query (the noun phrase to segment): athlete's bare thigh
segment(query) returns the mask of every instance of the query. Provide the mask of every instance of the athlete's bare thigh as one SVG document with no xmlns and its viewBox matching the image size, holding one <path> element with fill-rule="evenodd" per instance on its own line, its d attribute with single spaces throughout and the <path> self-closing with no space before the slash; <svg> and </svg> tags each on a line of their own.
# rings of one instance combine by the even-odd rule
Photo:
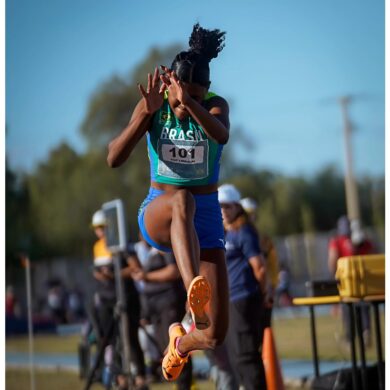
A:
<svg viewBox="0 0 390 390">
<path fill-rule="evenodd" d="M 150 202 L 146 207 L 144 215 L 144 224 L 147 232 L 152 240 L 163 246 L 171 247 L 170 234 L 170 229 L 172 218 L 172 203 L 174 192 L 167 192 L 160 195 Z"/>
</svg>

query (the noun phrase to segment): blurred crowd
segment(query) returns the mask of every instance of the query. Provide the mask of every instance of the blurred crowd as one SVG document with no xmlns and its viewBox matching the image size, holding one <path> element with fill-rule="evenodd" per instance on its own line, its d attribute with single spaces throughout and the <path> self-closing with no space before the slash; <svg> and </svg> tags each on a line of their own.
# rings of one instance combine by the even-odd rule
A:
<svg viewBox="0 0 390 390">
<path fill-rule="evenodd" d="M 220 187 L 220 203 L 224 221 L 226 254 L 230 293 L 230 328 L 224 344 L 205 354 L 210 364 L 210 374 L 218 389 L 235 390 L 242 384 L 247 389 L 265 386 L 265 377 L 261 354 L 261 348 L 264 328 L 271 326 L 272 308 L 292 306 L 291 287 L 291 273 L 286 263 L 279 261 L 273 241 L 265 232 L 258 232 L 255 226 L 258 215 L 256 202 L 249 198 L 243 198 L 233 185 L 225 185 Z M 126 253 L 121 253 L 120 258 L 122 283 L 125 295 L 125 305 L 129 324 L 127 337 L 130 345 L 131 368 L 137 389 L 147 389 L 149 383 L 162 380 L 161 363 L 168 341 L 168 327 L 175 322 L 181 322 L 188 333 L 193 327 L 191 316 L 187 315 L 186 294 L 174 256 L 151 247 L 139 233 L 139 240 L 128 244 Z M 102 350 L 100 362 L 95 359 L 92 380 L 104 383 L 108 389 L 114 381 L 119 388 L 126 388 L 126 378 L 123 374 L 123 364 L 120 353 L 120 316 L 117 310 L 117 283 L 114 270 L 114 256 L 107 248 L 105 240 L 106 219 L 103 210 L 98 210 L 92 217 L 92 227 L 97 239 L 93 249 L 93 276 L 95 280 L 95 287 L 91 298 L 85 296 L 79 288 L 68 289 L 61 279 L 53 278 L 47 281 L 46 296 L 39 301 L 39 312 L 56 324 L 83 323 L 82 340 L 80 344 L 80 364 L 90 365 L 89 354 L 92 346 Z M 360 226 L 352 225 L 345 215 L 337 221 L 337 234 L 329 241 L 328 254 L 329 271 L 334 275 L 339 257 L 374 253 L 374 248 Z M 6 319 L 15 319 L 25 317 L 21 302 L 12 285 L 6 288 Z M 176 383 L 177 389 L 190 389 L 194 382 L 191 358 Z M 363 320 L 365 342 L 370 343 L 370 321 L 368 313 Z M 350 342 L 348 319 L 342 308 L 345 333 L 343 337 L 346 342 Z M 84 377 L 91 375 L 91 367 L 85 367 Z"/>
</svg>

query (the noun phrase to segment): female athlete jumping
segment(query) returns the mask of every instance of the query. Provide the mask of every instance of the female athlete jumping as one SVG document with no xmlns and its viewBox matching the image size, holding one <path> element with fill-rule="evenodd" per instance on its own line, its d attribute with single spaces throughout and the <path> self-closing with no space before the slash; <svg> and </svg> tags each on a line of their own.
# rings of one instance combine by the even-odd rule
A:
<svg viewBox="0 0 390 390">
<path fill-rule="evenodd" d="M 148 74 L 147 88 L 137 85 L 142 96 L 135 109 L 129 123 L 122 133 L 109 144 L 108 163 L 113 168 L 124 163 L 140 139 L 146 134 L 150 161 L 151 183 L 149 194 L 140 207 L 138 221 L 143 237 L 154 247 L 163 251 L 173 251 L 187 292 L 189 307 L 197 329 L 187 335 L 180 323 L 172 324 L 169 330 L 170 340 L 168 350 L 162 364 L 164 377 L 169 381 L 177 379 L 188 358 L 188 351 L 213 348 L 224 340 L 228 325 L 228 287 L 224 245 L 224 234 L 221 212 L 218 200 L 218 180 L 221 152 L 229 137 L 229 110 L 227 102 L 221 97 L 209 91 L 210 81 L 209 62 L 222 51 L 225 33 L 218 30 L 207 30 L 195 24 L 189 42 L 190 49 L 177 54 L 170 68 L 162 66 L 162 75 L 156 67 L 153 75 Z"/>
</svg>

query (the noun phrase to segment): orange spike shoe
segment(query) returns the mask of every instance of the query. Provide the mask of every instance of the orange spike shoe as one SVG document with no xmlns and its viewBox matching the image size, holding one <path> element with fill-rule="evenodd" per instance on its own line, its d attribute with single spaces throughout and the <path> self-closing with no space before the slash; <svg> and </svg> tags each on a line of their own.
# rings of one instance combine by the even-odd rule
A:
<svg viewBox="0 0 390 390">
<path fill-rule="evenodd" d="M 169 340 L 168 351 L 164 358 L 162 362 L 162 370 L 164 377 L 167 381 L 172 381 L 176 380 L 179 376 L 185 364 L 188 360 L 188 354 L 184 357 L 180 356 L 176 348 L 176 339 L 183 336 L 187 333 L 181 323 L 172 323 L 169 328 Z"/>
<path fill-rule="evenodd" d="M 188 289 L 187 296 L 188 301 L 190 309 L 194 324 L 197 329 L 202 330 L 206 329 L 210 326 L 210 322 L 208 317 L 205 311 L 206 304 L 210 301 L 211 295 L 211 289 L 209 284 L 207 280 L 204 276 L 196 276 L 192 281 Z"/>
</svg>

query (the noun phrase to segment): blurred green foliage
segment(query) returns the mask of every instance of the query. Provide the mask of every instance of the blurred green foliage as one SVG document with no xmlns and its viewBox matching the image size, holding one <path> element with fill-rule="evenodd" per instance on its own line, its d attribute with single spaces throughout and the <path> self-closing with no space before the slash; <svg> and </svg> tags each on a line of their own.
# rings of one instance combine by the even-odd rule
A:
<svg viewBox="0 0 390 390">
<path fill-rule="evenodd" d="M 242 196 L 249 196 L 255 199 L 259 205 L 257 212 L 257 227 L 262 232 L 266 232 L 271 235 L 284 235 L 300 233 L 312 233 L 318 231 L 328 231 L 335 228 L 338 217 L 346 213 L 344 182 L 343 176 L 335 167 L 327 166 L 312 177 L 289 177 L 267 171 L 252 171 L 248 168 L 238 167 L 232 170 L 230 176 L 223 179 L 236 185 L 241 191 Z M 375 227 L 379 234 L 383 237 L 384 231 L 384 214 L 385 210 L 384 191 L 384 178 L 365 177 L 358 182 L 358 190 L 360 197 L 360 208 L 363 225 Z"/>
<path fill-rule="evenodd" d="M 95 238 L 90 227 L 91 215 L 105 202 L 119 197 L 124 201 L 130 236 L 133 240 L 137 238 L 137 211 L 149 188 L 149 165 L 144 138 L 127 161 L 121 168 L 110 169 L 106 162 L 108 144 L 128 123 L 131 113 L 139 99 L 138 81 L 146 85 L 147 74 L 160 64 L 169 64 L 181 47 L 173 46 L 164 50 L 152 49 L 145 61 L 126 77 L 113 76 L 97 88 L 92 96 L 80 130 L 87 143 L 86 153 L 79 154 L 64 142 L 50 152 L 47 160 L 30 173 L 17 174 L 6 167 L 6 263 L 12 262 L 19 251 L 28 251 L 32 259 L 68 255 L 84 257 L 90 256 L 91 246 Z M 221 182 L 232 182 L 240 189 L 243 196 L 249 196 L 258 201 L 258 229 L 271 235 L 285 235 L 293 233 L 323 231 L 332 229 L 340 215 L 345 213 L 344 179 L 334 167 L 327 167 L 312 177 L 287 177 L 275 172 L 254 169 L 235 162 L 235 147 L 244 141 L 243 131 L 239 127 L 231 129 L 231 138 L 222 159 Z M 384 235 L 384 178 L 373 178 L 367 177 L 359 181 L 360 206 L 364 225 L 376 227 L 380 234 Z"/>
</svg>

